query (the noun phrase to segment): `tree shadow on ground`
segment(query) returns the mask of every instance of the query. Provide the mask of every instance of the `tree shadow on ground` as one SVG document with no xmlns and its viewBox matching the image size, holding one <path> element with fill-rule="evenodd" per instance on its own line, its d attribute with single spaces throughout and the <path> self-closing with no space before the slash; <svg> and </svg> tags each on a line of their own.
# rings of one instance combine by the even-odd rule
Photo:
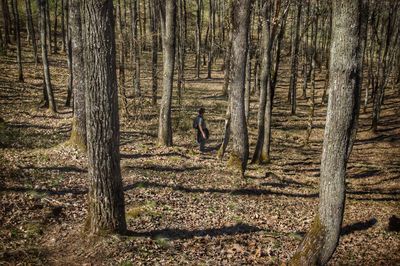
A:
<svg viewBox="0 0 400 266">
<path fill-rule="evenodd" d="M 25 193 L 31 193 L 31 192 L 35 193 L 51 195 L 55 195 L 60 196 L 68 194 L 77 195 L 82 195 L 87 194 L 88 190 L 86 189 L 72 189 L 74 188 L 68 189 L 70 188 L 58 190 L 42 189 L 35 189 L 23 187 L 11 187 L 7 188 L 3 187 L 0 187 L 0 192 L 4 192 Z"/>
<path fill-rule="evenodd" d="M 162 238 L 166 238 L 174 240 L 177 239 L 189 239 L 197 237 L 207 237 L 205 236 L 213 237 L 244 234 L 258 232 L 263 230 L 252 225 L 244 224 L 237 224 L 237 225 L 218 228 L 199 229 L 195 230 L 175 229 L 170 229 L 170 228 L 155 230 L 144 232 L 136 232 L 129 230 L 126 234 L 127 236 L 138 237 L 148 237 L 153 239 Z"/>
<path fill-rule="evenodd" d="M 318 193 L 305 194 L 299 193 L 291 193 L 276 191 L 265 189 L 254 189 L 248 188 L 234 189 L 212 188 L 193 188 L 187 187 L 180 185 L 171 185 L 158 183 L 154 182 L 142 181 L 143 182 L 138 182 L 125 186 L 124 191 L 128 191 L 137 188 L 147 188 L 151 187 L 158 188 L 170 188 L 174 190 L 189 193 L 216 193 L 236 195 L 258 196 L 263 195 L 271 195 L 291 197 L 310 198 L 314 198 L 318 197 Z"/>
<path fill-rule="evenodd" d="M 65 166 L 61 167 L 21 167 L 21 169 L 28 170 L 34 170 L 53 171 L 57 171 L 65 173 L 69 173 L 73 172 L 80 173 L 87 173 L 87 170 L 72 166 Z"/>
<path fill-rule="evenodd" d="M 185 159 L 189 159 L 190 157 L 186 155 L 178 153 L 179 152 L 168 152 L 170 153 L 154 154 L 144 153 L 126 154 L 121 154 L 121 159 L 135 159 L 142 158 L 161 157 L 172 157 L 176 156 L 177 157 L 181 157 Z"/>
<path fill-rule="evenodd" d="M 149 170 L 157 172 L 171 172 L 180 173 L 190 171 L 202 170 L 204 168 L 196 166 L 188 167 L 177 167 L 169 166 L 151 165 L 147 165 L 145 166 L 126 166 L 125 169 L 130 170 Z"/>
<path fill-rule="evenodd" d="M 342 236 L 351 234 L 352 233 L 357 231 L 361 231 L 366 230 L 372 227 L 373 226 L 378 222 L 376 218 L 372 218 L 370 219 L 362 222 L 358 222 L 342 227 L 341 234 Z"/>
</svg>

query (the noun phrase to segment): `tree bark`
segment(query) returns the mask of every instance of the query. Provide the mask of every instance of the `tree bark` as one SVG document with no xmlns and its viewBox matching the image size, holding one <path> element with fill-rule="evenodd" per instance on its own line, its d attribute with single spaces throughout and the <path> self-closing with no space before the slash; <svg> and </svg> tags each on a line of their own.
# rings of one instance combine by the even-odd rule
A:
<svg viewBox="0 0 400 266">
<path fill-rule="evenodd" d="M 17 45 L 17 54 L 18 74 L 18 81 L 20 82 L 24 82 L 23 71 L 22 61 L 21 48 L 20 26 L 20 23 L 18 5 L 17 0 L 12 0 L 14 4 L 13 5 L 14 20 L 15 26 L 15 32 Z"/>
<path fill-rule="evenodd" d="M 41 41 L 42 57 L 44 76 L 44 82 L 46 90 L 45 102 L 47 98 L 49 100 L 44 104 L 49 106 L 50 111 L 54 113 L 57 112 L 56 105 L 53 93 L 51 82 L 50 72 L 48 58 L 48 52 L 47 39 L 48 35 L 47 32 L 48 26 L 47 28 L 46 9 L 46 0 L 38 0 L 38 4 L 40 11 L 40 35 Z"/>
<path fill-rule="evenodd" d="M 173 79 L 175 60 L 175 39 L 176 17 L 176 4 L 175 0 L 159 0 L 160 17 L 163 45 L 163 92 L 160 107 L 158 138 L 158 144 L 162 146 L 172 146 L 173 143 L 172 138 L 172 119 L 171 114 L 172 110 L 172 95 Z"/>
<path fill-rule="evenodd" d="M 71 55 L 72 60 L 72 85 L 74 97 L 74 112 L 70 142 L 82 149 L 86 151 L 87 143 L 86 118 L 85 93 L 85 84 L 84 75 L 85 71 L 83 55 L 84 46 L 83 45 L 82 29 L 81 8 L 80 0 L 69 0 L 69 30 L 70 34 L 68 44 L 68 51 Z"/>
<path fill-rule="evenodd" d="M 291 70 L 289 90 L 291 106 L 291 113 L 292 115 L 296 114 L 296 99 L 297 79 L 297 75 L 299 47 L 300 23 L 301 15 L 302 3 L 298 1 L 297 5 L 296 16 L 296 23 L 295 36 L 292 44 L 291 53 Z"/>
<path fill-rule="evenodd" d="M 249 147 L 247 125 L 245 117 L 244 96 L 246 61 L 248 49 L 247 37 L 249 29 L 251 0 L 233 0 L 232 23 L 232 41 L 231 74 L 230 90 L 231 100 L 231 129 L 233 148 L 231 156 L 229 160 L 229 165 L 239 170 L 243 176 L 247 166 L 247 164 L 249 153 Z"/>
<path fill-rule="evenodd" d="M 29 33 L 30 37 L 32 43 L 35 66 L 37 66 L 38 62 L 38 54 L 37 47 L 36 34 L 33 22 L 32 15 L 31 1 L 29 0 L 25 0 L 25 5 L 27 20 L 27 24 L 29 29 L 30 35 Z"/>
<path fill-rule="evenodd" d="M 95 0 L 87 0 L 83 3 L 84 17 L 83 32 L 85 72 L 86 98 L 88 166 L 88 176 L 90 181 L 89 190 L 89 204 L 88 229 L 92 234 L 115 233 L 125 233 L 126 227 L 123 191 L 120 168 L 119 139 L 118 94 L 116 68 L 116 53 L 114 27 L 113 4 L 112 0 L 99 1 Z"/>
<path fill-rule="evenodd" d="M 2 9 L 3 21 L 4 32 L 5 40 L 4 38 L 5 44 L 6 46 L 11 43 L 10 35 L 11 33 L 11 21 L 9 9 L 8 2 L 7 0 L 1 0 Z"/>
<path fill-rule="evenodd" d="M 155 106 L 157 103 L 158 80 L 157 74 L 158 68 L 157 63 L 158 65 L 158 20 L 156 2 L 155 0 L 150 0 L 151 9 L 150 10 L 151 18 L 150 22 L 151 26 L 152 42 L 152 92 L 152 104 Z"/>
<path fill-rule="evenodd" d="M 331 52 L 328 108 L 321 162 L 320 187 L 320 199 L 318 211 L 310 231 L 303 240 L 299 248 L 289 264 L 294 265 L 323 265 L 328 262 L 335 250 L 339 240 L 345 203 L 345 176 L 351 137 L 355 124 L 355 113 L 359 106 L 357 99 L 360 93 L 361 48 L 360 43 L 360 0 L 335 0 L 333 4 L 333 22 Z"/>
</svg>

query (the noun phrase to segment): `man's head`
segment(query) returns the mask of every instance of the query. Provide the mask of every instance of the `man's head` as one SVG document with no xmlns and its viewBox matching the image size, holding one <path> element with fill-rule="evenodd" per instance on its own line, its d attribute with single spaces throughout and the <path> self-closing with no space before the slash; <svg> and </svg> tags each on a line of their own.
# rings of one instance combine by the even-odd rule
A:
<svg viewBox="0 0 400 266">
<path fill-rule="evenodd" d="M 201 107 L 198 111 L 199 114 L 202 115 L 205 113 L 205 108 Z"/>
</svg>

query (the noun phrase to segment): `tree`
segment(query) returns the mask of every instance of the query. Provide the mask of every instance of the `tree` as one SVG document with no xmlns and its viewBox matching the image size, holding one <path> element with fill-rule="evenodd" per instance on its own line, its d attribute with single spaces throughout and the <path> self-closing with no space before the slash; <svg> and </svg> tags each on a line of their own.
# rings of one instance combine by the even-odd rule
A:
<svg viewBox="0 0 400 266">
<path fill-rule="evenodd" d="M 25 0 L 25 6 L 27 23 L 30 39 L 32 43 L 34 59 L 36 67 L 38 63 L 37 43 L 36 40 L 36 34 L 35 29 L 33 23 L 32 14 L 31 1 L 29 0 Z"/>
<path fill-rule="evenodd" d="M 20 27 L 20 23 L 18 5 L 17 0 L 12 0 L 13 2 L 13 9 L 15 28 L 15 32 L 17 44 L 17 53 L 18 73 L 18 80 L 19 82 L 23 82 L 24 81 L 23 72 L 22 62 L 21 53 L 21 46 Z"/>
<path fill-rule="evenodd" d="M 159 0 L 160 19 L 161 23 L 163 54 L 163 92 L 160 107 L 158 138 L 158 144 L 165 146 L 172 146 L 172 129 L 171 116 L 172 94 L 173 79 L 175 59 L 175 38 L 176 16 L 176 2 L 173 0 Z"/>
<path fill-rule="evenodd" d="M 347 161 L 351 148 L 351 140 L 355 127 L 355 110 L 359 109 L 360 82 L 361 59 L 360 34 L 360 0 L 335 0 L 333 3 L 332 34 L 329 90 L 329 96 L 321 164 L 320 185 L 320 198 L 318 211 L 309 232 L 304 239 L 290 262 L 291 265 L 323 265 L 328 262 L 335 250 L 339 240 L 345 203 L 345 178 Z"/>
<path fill-rule="evenodd" d="M 151 45 L 152 55 L 152 104 L 156 106 L 157 100 L 158 80 L 157 76 L 158 66 L 157 68 L 158 58 L 158 20 L 156 4 L 156 0 L 150 0 L 150 10 L 151 20 L 150 20 L 152 39 Z"/>
<path fill-rule="evenodd" d="M 251 0 L 233 0 L 232 21 L 232 47 L 231 70 L 230 92 L 231 104 L 231 131 L 233 147 L 232 153 L 229 160 L 229 164 L 235 168 L 240 170 L 243 175 L 247 165 L 249 153 L 249 147 L 247 125 L 245 115 L 244 96 L 246 63 L 248 48 L 248 35 L 250 20 L 250 14 Z"/>
<path fill-rule="evenodd" d="M 83 31 L 85 72 L 87 127 L 88 173 L 90 182 L 89 191 L 89 205 L 88 228 L 91 233 L 99 234 L 105 231 L 110 232 L 122 233 L 126 231 L 126 227 L 123 192 L 120 167 L 119 140 L 118 93 L 116 71 L 116 51 L 114 27 L 113 0 L 100 1 L 96 0 L 86 0 L 83 4 L 84 16 Z"/>
<path fill-rule="evenodd" d="M 11 21 L 9 9 L 7 0 L 1 0 L 2 11 L 3 21 L 4 32 L 5 40 L 4 38 L 5 43 L 5 47 L 6 45 L 11 43 L 10 37 L 11 31 Z"/>
<path fill-rule="evenodd" d="M 42 58 L 44 74 L 44 81 L 45 91 L 44 89 L 45 106 L 48 106 L 50 111 L 54 113 L 57 112 L 53 91 L 51 83 L 50 72 L 48 59 L 48 55 L 47 36 L 48 38 L 47 29 L 47 25 L 48 23 L 46 15 L 46 0 L 38 0 L 38 4 L 40 11 L 40 34 L 42 54 Z"/>
<path fill-rule="evenodd" d="M 294 39 L 292 43 L 291 54 L 291 69 L 289 93 L 291 105 L 291 113 L 293 116 L 296 112 L 296 102 L 297 76 L 299 47 L 300 23 L 302 6 L 302 2 L 300 0 L 297 4 L 296 15 L 296 26 Z"/>
<path fill-rule="evenodd" d="M 83 56 L 83 51 L 84 49 L 82 35 L 82 30 L 81 7 L 80 0 L 69 0 L 69 19 L 69 30 L 68 51 L 71 55 L 72 79 L 72 86 L 74 98 L 73 97 L 74 102 L 73 106 L 74 108 L 74 112 L 70 142 L 84 150 L 86 150 L 87 137 L 86 126 L 85 85 L 84 75 L 85 71 Z"/>
<path fill-rule="evenodd" d="M 139 25 L 139 14 L 138 10 L 140 10 L 139 7 L 139 1 L 137 0 L 131 0 L 130 4 L 131 6 L 131 29 L 133 37 L 132 44 L 132 48 L 133 52 L 132 53 L 133 73 L 133 77 L 134 95 L 141 97 L 140 77 L 140 37 L 138 29 Z"/>
</svg>

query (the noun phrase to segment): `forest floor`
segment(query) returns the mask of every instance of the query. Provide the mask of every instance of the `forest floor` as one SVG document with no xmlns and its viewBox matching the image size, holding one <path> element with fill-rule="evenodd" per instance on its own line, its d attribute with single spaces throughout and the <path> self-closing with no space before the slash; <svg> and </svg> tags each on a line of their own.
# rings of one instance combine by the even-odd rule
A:
<svg viewBox="0 0 400 266">
<path fill-rule="evenodd" d="M 51 55 L 51 71 L 59 112 L 53 115 L 38 107 L 42 96 L 42 69 L 33 65 L 29 50 L 23 50 L 23 56 L 28 59 L 24 64 L 25 83 L 17 83 L 17 70 L 13 53 L 0 57 L 0 117 L 5 120 L 0 125 L 0 264 L 99 264 L 140 265 L 147 264 L 170 265 L 240 265 L 281 264 L 291 257 L 311 223 L 318 203 L 318 182 L 326 108 L 320 101 L 324 79 L 317 78 L 317 102 L 313 129 L 309 143 L 304 145 L 309 114 L 308 99 L 299 99 L 297 115 L 292 116 L 287 102 L 288 68 L 286 63 L 280 74 L 273 111 L 271 163 L 261 166 L 250 164 L 243 179 L 226 166 L 229 154 L 222 160 L 216 159 L 216 149 L 221 140 L 227 100 L 221 94 L 223 81 L 222 72 L 216 67 L 210 80 L 193 78 L 193 69 L 189 67 L 181 107 L 174 98 L 173 122 L 174 146 L 170 148 L 156 147 L 158 112 L 151 104 L 147 64 L 143 64 L 142 83 L 146 96 L 139 100 L 129 97 L 131 117 L 121 116 L 121 164 L 125 195 L 126 215 L 129 232 L 124 236 L 89 238 L 84 229 L 87 207 L 86 198 L 88 184 L 85 155 L 67 144 L 71 127 L 72 109 L 64 106 L 68 74 L 64 55 Z M 400 98 L 394 90 L 387 89 L 378 134 L 370 131 L 371 105 L 360 115 L 358 136 L 348 165 L 346 206 L 342 235 L 337 249 L 329 264 L 386 265 L 400 264 L 400 233 L 387 228 L 392 215 L 400 216 Z M 198 153 L 191 121 L 200 105 L 206 108 L 206 118 L 211 134 L 207 153 Z M 252 97 L 249 130 L 251 153 L 256 142 L 257 95 Z M 132 91 L 132 80 L 128 79 L 128 92 Z"/>
</svg>

